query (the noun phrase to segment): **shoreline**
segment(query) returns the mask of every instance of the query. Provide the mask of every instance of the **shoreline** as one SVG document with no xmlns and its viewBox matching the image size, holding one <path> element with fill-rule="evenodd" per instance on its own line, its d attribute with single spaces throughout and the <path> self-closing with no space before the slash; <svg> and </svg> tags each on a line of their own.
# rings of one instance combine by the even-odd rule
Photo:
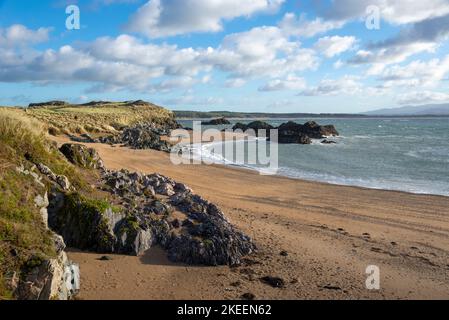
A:
<svg viewBox="0 0 449 320">
<path fill-rule="evenodd" d="M 244 293 L 252 293 L 260 299 L 449 299 L 449 198 L 444 196 L 415 194 L 399 191 L 379 190 L 299 180 L 281 176 L 262 176 L 251 170 L 220 165 L 171 165 L 168 154 L 150 150 L 135 150 L 98 144 L 86 144 L 98 150 L 108 169 L 124 169 L 149 173 L 158 172 L 190 186 L 197 194 L 218 205 L 235 226 L 254 239 L 259 249 L 257 253 L 248 257 L 248 262 L 241 267 L 203 267 L 172 264 L 163 259 L 163 254 L 150 252 L 144 257 L 114 256 L 111 262 L 98 261 L 101 255 L 83 252 L 69 252 L 70 259 L 80 264 L 82 283 L 81 299 L 239 299 Z M 378 265 L 381 270 L 381 291 L 371 291 L 365 288 L 365 268 L 370 265 Z M 258 279 L 265 276 L 278 276 L 285 280 L 285 289 L 271 288 Z M 58 143 L 70 142 L 65 138 L 58 137 Z M 284 250 L 288 256 L 281 255 Z"/>
<path fill-rule="evenodd" d="M 443 194 L 423 192 L 416 192 L 405 190 L 391 188 L 379 187 L 373 187 L 354 184 L 348 183 L 333 183 L 333 182 L 310 179 L 303 177 L 297 177 L 285 174 L 279 174 L 279 168 L 277 173 L 273 175 L 267 175 L 269 176 L 273 176 L 285 178 L 302 182 L 308 182 L 334 186 L 349 187 L 359 188 L 369 190 L 384 191 L 397 192 L 414 195 L 433 196 L 444 197 L 449 198 L 449 194 Z M 227 163 L 223 160 L 217 162 L 212 164 L 212 165 L 221 166 L 237 170 L 246 170 L 252 172 L 256 172 L 260 175 L 264 176 L 258 168 L 247 165 L 242 165 L 236 164 L 232 162 Z M 201 144 L 193 142 L 189 145 L 193 147 L 201 145 L 203 146 L 207 145 L 222 144 L 227 142 L 233 136 L 224 138 L 226 139 L 222 141 L 202 141 Z M 243 141 L 243 137 L 238 136 L 236 142 Z M 205 157 L 208 159 L 206 160 L 216 161 L 215 159 Z M 200 165 L 210 165 L 202 163 Z"/>
</svg>

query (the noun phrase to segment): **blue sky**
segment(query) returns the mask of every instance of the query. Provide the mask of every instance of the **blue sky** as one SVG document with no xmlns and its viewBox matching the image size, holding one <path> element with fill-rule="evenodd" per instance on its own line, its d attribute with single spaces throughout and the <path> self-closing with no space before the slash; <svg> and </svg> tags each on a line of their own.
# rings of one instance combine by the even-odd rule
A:
<svg viewBox="0 0 449 320">
<path fill-rule="evenodd" d="M 26 105 L 31 102 L 59 99 L 79 103 L 95 100 L 125 100 L 144 99 L 173 109 L 283 112 L 361 112 L 377 108 L 449 102 L 449 0 L 433 0 L 421 1 L 399 0 L 216 0 L 212 2 L 204 0 L 49 0 L 45 1 L 15 0 L 0 0 L 0 105 Z M 75 4 L 80 10 L 80 30 L 66 29 L 66 6 Z M 367 28 L 378 21 L 379 28 Z"/>
</svg>

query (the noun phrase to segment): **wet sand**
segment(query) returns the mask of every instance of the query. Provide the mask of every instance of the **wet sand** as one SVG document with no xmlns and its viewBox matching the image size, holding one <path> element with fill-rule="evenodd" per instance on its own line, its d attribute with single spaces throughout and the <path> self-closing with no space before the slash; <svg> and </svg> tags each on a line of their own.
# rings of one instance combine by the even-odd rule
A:
<svg viewBox="0 0 449 320">
<path fill-rule="evenodd" d="M 197 193 L 220 206 L 233 224 L 252 237 L 260 249 L 239 268 L 189 266 L 169 263 L 161 249 L 154 248 L 143 257 L 134 257 L 111 255 L 112 261 L 98 261 L 102 255 L 70 251 L 69 257 L 80 264 L 82 287 L 80 299 L 239 299 L 242 294 L 251 292 L 260 299 L 449 299 L 449 197 L 420 195 L 391 191 L 376 190 L 303 181 L 275 176 L 262 176 L 255 172 L 216 165 L 193 165 L 173 166 L 167 154 L 149 150 L 136 150 L 99 144 L 89 144 L 97 149 L 109 169 L 126 169 L 150 173 L 157 172 L 187 184 Z M 378 265 L 381 274 L 380 290 L 368 291 L 365 285 L 366 277 L 365 271 L 368 265 Z M 286 284 L 283 289 L 273 288 L 261 282 L 259 278 L 270 275 L 283 278 Z M 66 138 L 57 138 L 58 142 L 68 142 Z"/>
</svg>

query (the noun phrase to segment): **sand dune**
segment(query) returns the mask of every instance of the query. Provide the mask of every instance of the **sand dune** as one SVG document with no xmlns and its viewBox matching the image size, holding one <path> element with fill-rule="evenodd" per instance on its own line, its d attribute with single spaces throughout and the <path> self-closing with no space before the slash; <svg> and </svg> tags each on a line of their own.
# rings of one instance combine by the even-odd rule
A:
<svg viewBox="0 0 449 320">
<path fill-rule="evenodd" d="M 260 250 L 239 268 L 219 267 L 200 267 L 171 264 L 157 247 L 143 257 L 112 256 L 113 261 L 98 261 L 99 254 L 71 252 L 70 257 L 80 264 L 82 276 L 81 299 L 238 299 L 242 294 L 251 292 L 259 299 L 400 299 L 424 298 L 449 299 L 449 198 L 315 183 L 274 176 L 261 176 L 254 172 L 213 165 L 173 166 L 167 154 L 94 144 L 109 169 L 123 168 L 149 173 L 158 172 L 190 185 L 197 193 L 220 206 L 234 224 L 253 238 Z M 381 290 L 371 291 L 365 288 L 367 265 L 378 265 L 381 273 Z M 282 277 L 286 283 L 285 289 L 272 288 L 258 280 L 266 275 Z M 57 138 L 58 142 L 65 142 L 64 138 Z M 283 250 L 289 255 L 280 255 Z"/>
</svg>

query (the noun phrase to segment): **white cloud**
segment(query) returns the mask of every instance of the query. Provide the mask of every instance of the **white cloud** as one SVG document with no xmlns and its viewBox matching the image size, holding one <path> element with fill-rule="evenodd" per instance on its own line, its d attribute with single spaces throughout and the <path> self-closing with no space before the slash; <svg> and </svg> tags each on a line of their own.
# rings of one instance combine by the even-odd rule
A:
<svg viewBox="0 0 449 320">
<path fill-rule="evenodd" d="M 322 38 L 321 38 L 316 42 L 315 47 L 316 50 L 322 52 L 326 57 L 330 58 L 349 50 L 353 47 L 356 42 L 356 38 L 352 36 L 333 36 L 331 37 L 327 36 Z"/>
<path fill-rule="evenodd" d="M 225 81 L 225 87 L 230 88 L 238 88 L 244 86 L 247 82 L 245 79 L 237 78 L 233 79 L 229 79 Z"/>
<path fill-rule="evenodd" d="M 311 37 L 328 32 L 328 31 L 341 28 L 344 24 L 344 22 L 338 21 L 326 21 L 321 18 L 317 18 L 313 20 L 307 20 L 304 14 L 298 17 L 293 13 L 287 13 L 279 24 L 279 26 L 283 31 L 285 33 L 290 36 L 305 37 Z"/>
<path fill-rule="evenodd" d="M 446 0 L 428 0 L 424 1 L 408 0 L 333 0 L 331 7 L 326 7 L 324 14 L 326 18 L 336 20 L 343 20 L 358 19 L 366 17 L 366 8 L 369 6 L 377 6 L 380 10 L 380 15 L 382 19 L 392 24 L 405 24 L 414 23 L 437 17 L 443 16 L 449 13 L 449 2 Z"/>
<path fill-rule="evenodd" d="M 315 87 L 308 88 L 299 94 L 301 96 L 325 96 L 348 95 L 353 95 L 361 93 L 363 89 L 362 85 L 357 77 L 350 76 L 346 76 L 338 80 L 332 79 L 324 79 Z"/>
<path fill-rule="evenodd" d="M 21 46 L 31 45 L 48 41 L 49 39 L 49 32 L 52 30 L 49 28 L 40 28 L 36 30 L 31 30 L 24 26 L 19 24 L 15 24 L 5 29 L 0 28 L 0 48 L 7 48 Z"/>
<path fill-rule="evenodd" d="M 435 59 L 425 62 L 418 60 L 403 66 L 395 65 L 383 71 L 379 77 L 378 80 L 382 81 L 382 85 L 385 87 L 401 86 L 399 87 L 430 87 L 438 85 L 444 78 L 447 73 L 449 73 L 449 55 L 442 59 Z"/>
<path fill-rule="evenodd" d="M 399 45 L 386 48 L 381 48 L 372 51 L 368 50 L 359 50 L 354 57 L 349 60 L 349 63 L 356 64 L 390 64 L 399 63 L 404 61 L 410 57 L 416 54 L 424 52 L 430 53 L 434 53 L 438 46 L 436 43 L 428 42 L 419 42 L 415 43 L 411 43 L 403 45 Z"/>
<path fill-rule="evenodd" d="M 286 79 L 276 79 L 269 82 L 264 86 L 259 88 L 259 91 L 270 91 L 291 90 L 301 90 L 305 88 L 306 86 L 306 82 L 304 78 L 301 78 L 293 75 L 289 75 Z"/>
<path fill-rule="evenodd" d="M 229 73 L 231 78 L 237 78 L 246 79 L 254 77 L 267 77 L 274 78 L 281 77 L 293 72 L 315 69 L 318 65 L 318 60 L 314 50 L 301 48 L 300 43 L 295 41 L 291 41 L 286 37 L 278 27 L 258 27 L 246 32 L 232 34 L 225 37 L 221 46 L 216 49 L 210 48 L 206 51 L 201 59 L 204 63 L 208 64 L 222 71 Z"/>
<path fill-rule="evenodd" d="M 341 69 L 339 68 L 343 67 L 344 63 L 340 60 L 337 60 L 333 65 L 334 69 Z"/>
<path fill-rule="evenodd" d="M 177 35 L 195 32 L 217 32 L 223 30 L 223 21 L 232 19 L 243 16 L 248 16 L 258 13 L 263 12 L 267 13 L 276 12 L 285 0 L 216 0 L 212 1 L 208 0 L 150 0 L 138 10 L 138 12 L 132 17 L 127 26 L 127 30 L 133 32 L 141 33 L 151 38 L 157 38 Z"/>
<path fill-rule="evenodd" d="M 449 95 L 448 93 L 428 91 L 414 91 L 399 95 L 397 99 L 398 103 L 404 105 L 411 105 L 411 104 L 415 105 L 433 103 L 449 102 Z"/>
</svg>

